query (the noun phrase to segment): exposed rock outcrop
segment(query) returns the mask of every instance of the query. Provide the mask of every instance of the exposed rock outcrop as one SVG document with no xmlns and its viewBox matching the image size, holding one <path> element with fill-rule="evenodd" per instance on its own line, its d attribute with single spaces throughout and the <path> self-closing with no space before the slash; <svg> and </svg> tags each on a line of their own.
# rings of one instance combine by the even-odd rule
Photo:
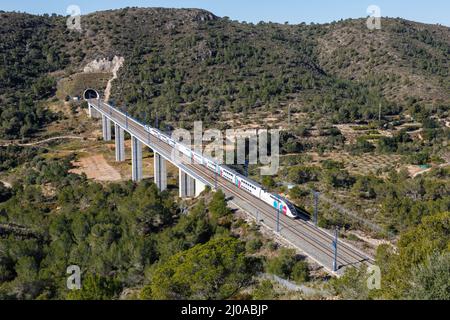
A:
<svg viewBox="0 0 450 320">
<path fill-rule="evenodd" d="M 108 82 L 105 91 L 104 96 L 104 100 L 108 103 L 111 92 L 112 83 L 117 77 L 117 72 L 122 66 L 124 62 L 124 57 L 114 56 L 113 60 L 108 60 L 107 58 L 97 59 L 87 64 L 84 68 L 84 73 L 105 72 L 114 74 L 113 76 Z"/>
<path fill-rule="evenodd" d="M 104 72 L 116 73 L 118 70 L 122 65 L 124 61 L 124 57 L 113 56 L 115 57 L 111 60 L 106 59 L 108 58 L 97 59 L 93 61 L 92 61 L 85 66 L 83 70 L 85 73 Z"/>
</svg>

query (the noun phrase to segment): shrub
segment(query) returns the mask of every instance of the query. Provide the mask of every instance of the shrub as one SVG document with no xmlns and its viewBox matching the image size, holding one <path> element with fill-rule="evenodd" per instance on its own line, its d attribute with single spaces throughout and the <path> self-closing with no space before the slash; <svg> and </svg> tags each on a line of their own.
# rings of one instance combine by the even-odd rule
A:
<svg viewBox="0 0 450 320">
<path fill-rule="evenodd" d="M 266 268 L 267 272 L 271 273 L 286 279 L 290 278 L 293 268 L 296 263 L 296 258 L 294 250 L 282 248 L 280 252 L 279 256 L 272 259 L 267 262 Z"/>
<path fill-rule="evenodd" d="M 254 253 L 258 251 L 263 245 L 262 241 L 259 239 L 251 239 L 253 240 L 249 240 L 246 244 L 246 251 L 250 253 Z"/>
<path fill-rule="evenodd" d="M 292 267 L 291 277 L 294 281 L 300 284 L 309 281 L 310 278 L 308 265 L 307 262 L 303 261 L 299 261 Z"/>
</svg>

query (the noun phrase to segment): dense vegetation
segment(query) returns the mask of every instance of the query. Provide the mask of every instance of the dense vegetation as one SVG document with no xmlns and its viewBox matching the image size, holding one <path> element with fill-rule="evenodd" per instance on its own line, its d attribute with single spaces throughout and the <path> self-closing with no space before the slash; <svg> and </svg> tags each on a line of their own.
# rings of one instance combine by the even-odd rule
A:
<svg viewBox="0 0 450 320">
<path fill-rule="evenodd" d="M 67 30 L 64 16 L 35 16 L 17 13 L 1 13 L 0 33 L 2 37 L 0 48 L 0 95 L 1 117 L 0 136 L 6 138 L 28 136 L 52 118 L 43 110 L 40 101 L 54 92 L 56 80 L 66 73 L 70 74 L 94 59 L 116 55 L 125 56 L 125 63 L 113 85 L 113 98 L 117 105 L 125 105 L 129 112 L 142 119 L 153 122 L 158 118 L 163 123 L 188 127 L 191 120 L 202 120 L 209 125 L 224 117 L 227 113 L 249 115 L 256 110 L 277 112 L 282 104 L 294 103 L 293 112 L 313 112 L 315 119 L 325 118 L 338 123 L 360 120 L 377 119 L 380 105 L 384 116 L 412 109 L 435 114 L 440 112 L 450 100 L 444 89 L 448 87 L 448 28 L 422 25 L 397 19 L 387 20 L 384 29 L 378 33 L 371 33 L 364 29 L 365 20 L 349 20 L 323 25 L 282 25 L 271 23 L 247 24 L 216 17 L 210 13 L 200 10 L 141 9 L 127 9 L 95 13 L 82 18 L 82 32 Z M 432 96 L 411 86 L 413 76 L 428 85 L 437 94 Z M 414 97 L 390 93 L 400 89 L 414 92 Z M 387 56 L 400 57 L 398 64 L 386 59 Z M 350 41 L 345 47 L 335 41 L 341 38 L 341 42 Z M 361 70 L 372 70 L 367 74 Z"/>
<path fill-rule="evenodd" d="M 399 173 L 392 171 L 387 179 L 382 179 L 372 175 L 352 175 L 347 170 L 337 167 L 323 168 L 299 165 L 289 169 L 287 179 L 299 185 L 292 189 L 289 193 L 292 199 L 302 203 L 310 203 L 312 189 L 319 190 L 330 197 L 337 193 L 344 192 L 350 198 L 346 203 L 347 208 L 362 212 L 375 206 L 377 210 L 367 210 L 368 214 L 362 215 L 365 219 L 375 222 L 387 232 L 396 234 L 418 224 L 424 217 L 438 213 L 450 210 L 449 169 L 435 169 L 430 174 L 412 179 L 403 171 Z M 350 222 L 352 217 L 342 216 L 343 212 L 324 207 L 324 212 L 320 218 L 319 224 L 324 227 L 332 225 L 349 226 L 353 223 L 357 226 L 361 227 L 356 221 Z"/>
<path fill-rule="evenodd" d="M 85 177 L 67 173 L 71 158 L 50 160 L 37 156 L 24 167 L 23 178 L 11 191 L 2 186 L 0 192 L 0 299 L 52 299 L 57 298 L 80 299 L 105 299 L 118 298 L 124 288 L 142 288 L 144 283 L 148 283 L 141 293 L 142 298 L 156 299 L 161 298 L 230 298 L 252 283 L 252 277 L 262 270 L 261 259 L 248 256 L 245 244 L 235 238 L 231 232 L 232 220 L 222 192 L 215 193 L 206 203 L 203 199 L 185 215 L 181 215 L 172 195 L 158 192 L 156 186 L 148 182 L 102 185 L 88 181 Z M 69 291 L 66 287 L 66 268 L 71 265 L 79 265 L 82 271 L 83 289 L 78 291 Z M 199 263 L 203 269 L 193 268 Z M 167 278 L 169 274 L 180 275 Z M 198 281 L 207 278 L 212 281 Z"/>
<path fill-rule="evenodd" d="M 233 219 L 222 192 L 218 192 L 200 201 L 184 215 L 169 192 L 159 193 L 154 185 L 145 181 L 139 184 L 123 183 L 103 186 L 67 172 L 72 158 L 53 160 L 37 155 L 22 166 L 20 178 L 11 190 L 0 185 L 0 297 L 4 299 L 115 299 L 131 288 L 131 297 L 146 299 L 222 299 L 236 297 L 245 289 L 254 284 L 253 278 L 260 272 L 268 272 L 301 284 L 310 280 L 309 266 L 290 250 L 283 249 L 274 258 L 264 259 L 255 254 L 264 246 L 260 238 L 252 236 L 244 241 L 237 240 L 232 230 L 239 227 L 239 222 Z M 373 197 L 384 191 L 383 197 L 391 197 L 386 204 L 386 214 L 391 213 L 401 227 L 398 249 L 383 245 L 378 248 L 376 259 L 382 270 L 382 290 L 367 291 L 365 270 L 349 270 L 343 278 L 331 281 L 331 289 L 344 298 L 401 298 L 448 299 L 449 215 L 445 210 L 449 206 L 446 186 L 425 179 L 412 183 L 393 176 L 387 186 L 376 179 L 356 179 L 351 190 L 361 197 Z M 83 283 L 82 290 L 70 291 L 66 288 L 66 268 L 73 264 L 81 266 Z M 277 298 L 272 283 L 262 280 L 246 298 L 268 299 Z M 405 210 L 404 214 L 390 210 L 391 203 L 398 203 L 398 210 Z M 445 172 L 436 172 L 427 179 L 444 177 Z"/>
<path fill-rule="evenodd" d="M 400 298 L 449 299 L 449 170 L 443 167 L 413 179 L 408 173 L 391 168 L 372 174 L 354 174 L 339 161 L 327 160 L 313 164 L 308 152 L 319 154 L 338 152 L 362 156 L 399 154 L 404 164 L 444 163 L 449 131 L 442 123 L 448 116 L 449 94 L 449 28 L 387 18 L 381 31 L 367 32 L 364 20 L 348 20 L 322 25 L 281 25 L 272 23 L 246 24 L 219 18 L 203 10 L 127 9 L 91 14 L 82 18 L 82 32 L 67 30 L 65 17 L 0 12 L 0 139 L 28 138 L 57 117 L 46 108 L 47 100 L 55 94 L 57 81 L 72 74 L 94 59 L 119 55 L 126 59 L 113 86 L 113 102 L 140 119 L 153 123 L 157 118 L 162 129 L 169 125 L 189 128 L 193 120 L 202 120 L 208 125 L 226 128 L 225 118 L 250 118 L 259 112 L 277 114 L 289 103 L 293 114 L 307 114 L 305 121 L 282 132 L 280 142 L 283 156 L 282 169 L 276 177 L 259 177 L 252 165 L 249 172 L 268 189 L 289 193 L 290 199 L 302 205 L 311 203 L 311 189 L 318 190 L 324 195 L 343 199 L 346 207 L 363 213 L 361 217 L 382 227 L 379 237 L 391 234 L 400 238 L 397 249 L 379 246 L 376 259 L 382 270 L 382 290 L 367 291 L 365 270 L 350 270 L 343 278 L 331 281 L 331 289 L 342 298 Z M 134 183 L 99 184 L 68 172 L 73 156 L 57 160 L 37 148 L 12 146 L 0 147 L 0 172 L 15 170 L 15 182 L 11 189 L 0 183 L 0 299 L 117 299 L 131 289 L 131 296 L 146 299 L 225 299 L 239 297 L 243 291 L 250 292 L 247 298 L 268 299 L 277 298 L 271 281 L 262 281 L 251 291 L 246 291 L 260 272 L 267 272 L 300 284 L 311 280 L 309 266 L 290 250 L 282 250 L 268 260 L 258 254 L 266 245 L 255 230 L 234 232 L 245 224 L 236 221 L 227 207 L 223 192 L 208 193 L 183 215 L 174 196 L 168 192 L 160 193 L 150 182 Z M 347 230 L 367 227 L 325 204 L 320 210 L 319 226 L 339 226 Z M 74 264 L 82 267 L 83 290 L 69 292 L 66 287 L 66 268 Z M 350 144 L 335 123 L 362 122 L 364 133 Z M 420 140 L 411 133 L 415 128 L 397 130 L 391 135 L 380 135 L 380 130 L 393 129 L 407 114 L 419 124 Z M 296 186 L 288 191 L 284 182 L 292 183 Z M 380 124 L 378 120 L 380 107 L 383 112 Z M 78 81 L 74 87 L 83 88 Z"/>
<path fill-rule="evenodd" d="M 381 269 L 381 288 L 377 290 L 368 290 L 366 269 L 350 269 L 343 278 L 333 280 L 333 287 L 336 293 L 347 299 L 415 299 L 450 300 L 450 286 L 449 282 L 450 274 L 450 212 L 442 212 L 423 218 L 419 224 L 402 233 L 396 252 L 389 245 L 382 245 L 377 249 L 376 263 Z"/>
<path fill-rule="evenodd" d="M 69 63 L 65 51 L 62 47 L 63 40 L 67 40 L 61 27 L 62 18 L 51 17 L 42 17 L 20 14 L 12 14 L 0 13 L 0 35 L 1 39 L 0 50 L 0 138 L 12 138 L 23 137 L 31 134 L 52 119 L 51 115 L 44 109 L 39 101 L 48 97 L 53 94 L 56 86 L 56 79 L 50 75 L 51 72 L 64 69 Z M 52 40 L 57 38 L 61 40 L 56 42 Z"/>
</svg>

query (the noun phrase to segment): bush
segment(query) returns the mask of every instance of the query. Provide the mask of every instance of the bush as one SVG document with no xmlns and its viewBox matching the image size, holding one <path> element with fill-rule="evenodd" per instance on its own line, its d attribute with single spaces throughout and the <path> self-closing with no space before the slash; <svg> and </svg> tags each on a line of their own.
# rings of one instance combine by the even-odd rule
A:
<svg viewBox="0 0 450 320">
<path fill-rule="evenodd" d="M 310 278 L 309 274 L 309 270 L 307 262 L 303 261 L 298 261 L 293 267 L 292 269 L 291 276 L 292 279 L 299 284 L 309 281 Z"/>
<path fill-rule="evenodd" d="M 268 241 L 265 246 L 268 250 L 273 251 L 277 250 L 278 246 L 278 244 L 276 242 L 272 241 Z"/>
<path fill-rule="evenodd" d="M 367 141 L 367 139 L 363 137 L 359 137 L 356 142 L 356 143 L 350 146 L 349 147 L 349 151 L 355 154 L 367 153 L 371 152 L 375 150 L 375 148 L 371 143 Z"/>
<path fill-rule="evenodd" d="M 81 290 L 75 290 L 68 293 L 67 298 L 69 300 L 110 300 L 115 297 L 120 293 L 121 288 L 120 283 L 116 280 L 109 277 L 104 277 L 90 274 L 82 282 L 82 286 Z"/>
<path fill-rule="evenodd" d="M 190 249 L 180 252 L 157 266 L 151 277 L 150 289 L 144 288 L 145 292 L 150 293 L 151 297 L 140 294 L 146 298 L 161 299 L 228 299 L 236 295 L 238 290 L 249 285 L 253 276 L 261 269 L 259 260 L 246 256 L 242 243 L 233 238 L 225 237 L 212 239 L 205 244 L 197 245 Z"/>
<path fill-rule="evenodd" d="M 302 189 L 297 186 L 294 186 L 289 192 L 289 197 L 294 200 L 299 199 L 306 197 L 310 195 L 310 192 Z"/>
<path fill-rule="evenodd" d="M 306 183 L 312 181 L 317 181 L 319 174 L 319 170 L 315 167 L 296 166 L 289 169 L 288 176 L 289 181 L 293 182 L 294 183 L 301 184 Z"/>
<path fill-rule="evenodd" d="M 226 222 L 226 217 L 230 215 L 232 211 L 228 208 L 225 195 L 222 190 L 218 190 L 213 196 L 208 208 L 211 214 L 212 221 L 216 224 L 220 223 L 221 221 Z"/>
<path fill-rule="evenodd" d="M 276 297 L 274 290 L 274 286 L 270 280 L 262 280 L 253 291 L 253 299 L 256 300 L 268 300 L 275 299 Z"/>
<path fill-rule="evenodd" d="M 262 241 L 259 239 L 251 239 L 253 240 L 249 240 L 246 244 L 246 251 L 250 253 L 254 253 L 258 251 L 263 245 Z"/>
<path fill-rule="evenodd" d="M 378 184 L 377 180 L 373 178 L 364 176 L 360 176 L 362 177 L 358 177 L 355 183 L 352 188 L 352 193 L 356 196 L 362 198 L 369 199 L 373 199 L 377 197 L 376 193 L 375 188 Z"/>
<path fill-rule="evenodd" d="M 321 164 L 324 169 L 342 169 L 344 168 L 344 164 L 341 162 L 336 161 L 327 159 L 328 160 L 325 160 L 321 161 Z"/>
<path fill-rule="evenodd" d="M 334 188 L 348 188 L 352 186 L 355 182 L 355 178 L 350 175 L 348 171 L 344 170 L 340 170 L 332 169 L 334 170 L 329 170 L 325 172 L 323 178 L 327 184 Z"/>
<path fill-rule="evenodd" d="M 290 278 L 293 268 L 296 263 L 296 256 L 294 250 L 282 248 L 280 252 L 279 256 L 272 259 L 267 262 L 266 267 L 267 272 L 271 273 L 286 279 Z"/>
<path fill-rule="evenodd" d="M 409 157 L 409 162 L 414 165 L 422 165 L 427 164 L 428 161 L 429 163 L 430 157 L 429 152 L 423 151 L 421 152 L 412 153 Z"/>
<path fill-rule="evenodd" d="M 270 189 L 275 187 L 276 185 L 276 184 L 272 176 L 263 176 L 262 181 L 262 185 L 267 188 Z"/>
<path fill-rule="evenodd" d="M 54 93 L 56 85 L 56 81 L 54 78 L 46 76 L 41 76 L 32 86 L 33 92 L 36 98 L 39 99 L 43 99 L 48 97 Z"/>
</svg>

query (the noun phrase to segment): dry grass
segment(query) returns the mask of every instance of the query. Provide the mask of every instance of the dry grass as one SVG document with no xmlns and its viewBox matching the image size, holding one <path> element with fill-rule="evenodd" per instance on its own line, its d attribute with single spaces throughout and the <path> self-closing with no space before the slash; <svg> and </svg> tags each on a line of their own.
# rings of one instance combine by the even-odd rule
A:
<svg viewBox="0 0 450 320">
<path fill-rule="evenodd" d="M 75 168 L 70 170 L 69 172 L 77 174 L 85 173 L 88 178 L 98 181 L 119 181 L 122 179 L 121 175 L 118 170 L 117 170 L 107 163 L 103 155 L 92 155 L 94 156 L 84 157 L 78 161 L 72 162 Z"/>
<path fill-rule="evenodd" d="M 99 90 L 100 93 L 104 91 L 109 80 L 112 76 L 112 73 L 78 73 L 70 76 L 59 81 L 57 88 L 56 96 L 61 100 L 64 100 L 67 95 L 72 97 L 77 96 L 81 97 L 83 93 L 86 88 L 93 88 Z"/>
</svg>

